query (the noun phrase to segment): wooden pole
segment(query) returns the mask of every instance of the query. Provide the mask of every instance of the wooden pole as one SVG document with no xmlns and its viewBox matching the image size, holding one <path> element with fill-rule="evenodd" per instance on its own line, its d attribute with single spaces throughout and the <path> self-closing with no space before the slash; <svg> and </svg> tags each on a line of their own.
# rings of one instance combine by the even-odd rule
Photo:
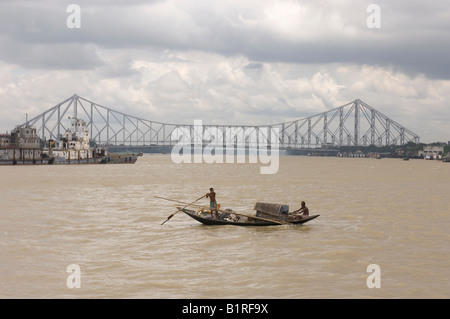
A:
<svg viewBox="0 0 450 319">
<path fill-rule="evenodd" d="M 179 207 L 177 211 L 169 216 L 168 217 L 161 225 L 162 225 L 172 218 L 172 217 L 183 209 L 193 204 L 199 200 L 205 197 L 206 195 L 206 194 L 202 196 L 191 203 L 189 203 L 185 206 L 180 208 Z"/>
</svg>

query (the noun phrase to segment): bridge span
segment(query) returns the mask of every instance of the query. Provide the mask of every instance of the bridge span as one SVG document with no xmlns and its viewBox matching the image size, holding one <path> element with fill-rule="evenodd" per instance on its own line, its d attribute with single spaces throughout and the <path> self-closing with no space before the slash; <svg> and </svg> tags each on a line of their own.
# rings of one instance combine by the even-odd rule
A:
<svg viewBox="0 0 450 319">
<path fill-rule="evenodd" d="M 262 139 L 269 145 L 275 141 L 280 150 L 293 149 L 293 150 L 330 148 L 342 146 L 370 146 L 403 145 L 409 142 L 419 143 L 419 136 L 360 100 L 360 98 L 346 104 L 328 111 L 297 120 L 264 126 L 240 125 L 214 125 L 202 124 L 200 133 L 203 137 L 202 144 L 210 142 L 212 137 L 211 132 L 215 132 L 215 140 L 225 145 L 227 136 L 224 132 L 234 131 L 233 139 L 243 135 L 247 148 L 251 143 L 249 136 L 257 136 L 259 143 Z M 36 127 L 39 137 L 44 140 L 55 139 L 64 134 L 71 124 L 70 117 L 76 117 L 84 120 L 89 131 L 91 139 L 99 145 L 114 147 L 141 147 L 155 150 L 159 148 L 163 149 L 169 149 L 177 144 L 181 138 L 179 132 L 184 132 L 190 137 L 192 145 L 198 141 L 199 125 L 195 123 L 190 125 L 182 124 L 171 124 L 145 119 L 111 109 L 86 99 L 75 94 L 38 115 L 28 120 L 20 126 L 28 125 Z"/>
</svg>

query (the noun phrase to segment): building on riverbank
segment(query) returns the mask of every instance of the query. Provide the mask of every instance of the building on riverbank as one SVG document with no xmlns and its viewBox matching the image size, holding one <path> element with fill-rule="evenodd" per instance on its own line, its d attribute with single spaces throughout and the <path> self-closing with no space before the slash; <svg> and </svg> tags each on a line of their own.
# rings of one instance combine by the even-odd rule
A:
<svg viewBox="0 0 450 319">
<path fill-rule="evenodd" d="M 427 159 L 442 159 L 442 157 L 444 153 L 444 147 L 442 146 L 438 146 L 435 145 L 431 146 L 424 146 L 423 150 L 421 151 L 419 151 L 419 156 L 424 158 Z"/>
<path fill-rule="evenodd" d="M 9 135 L 8 133 L 0 135 L 0 160 L 16 162 L 19 161 L 35 161 L 41 158 L 41 149 L 40 140 L 36 133 L 36 128 L 28 126 L 16 127 Z"/>
</svg>

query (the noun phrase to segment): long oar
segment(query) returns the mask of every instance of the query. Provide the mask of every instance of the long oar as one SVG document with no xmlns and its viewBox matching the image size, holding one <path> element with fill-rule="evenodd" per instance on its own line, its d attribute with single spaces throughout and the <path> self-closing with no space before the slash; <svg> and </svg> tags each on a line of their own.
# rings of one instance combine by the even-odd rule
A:
<svg viewBox="0 0 450 319">
<path fill-rule="evenodd" d="M 292 223 L 279 221 L 260 217 L 256 216 L 239 213 L 232 211 L 232 212 L 214 208 L 216 210 L 222 212 L 231 213 L 233 214 L 255 219 L 276 223 L 282 225 L 293 225 Z M 186 204 L 186 202 L 165 198 L 163 197 L 156 196 L 154 197 L 183 204 Z M 209 208 L 211 207 L 199 205 L 193 205 L 193 203 L 187 205 L 192 205 L 201 208 Z M 183 207 L 179 208 L 179 211 L 187 207 L 186 205 L 185 207 Z"/>
<path fill-rule="evenodd" d="M 178 209 L 177 211 L 169 216 L 168 217 L 161 225 L 162 225 L 172 218 L 172 217 L 183 209 L 193 204 L 199 200 L 205 197 L 206 195 L 206 194 L 202 196 L 191 203 L 190 203 L 183 207 Z"/>
</svg>

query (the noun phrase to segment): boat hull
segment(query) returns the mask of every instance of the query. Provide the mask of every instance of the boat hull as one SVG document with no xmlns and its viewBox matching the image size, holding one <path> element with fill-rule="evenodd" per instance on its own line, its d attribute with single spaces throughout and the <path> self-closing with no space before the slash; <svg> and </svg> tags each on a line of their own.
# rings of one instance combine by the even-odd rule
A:
<svg viewBox="0 0 450 319">
<path fill-rule="evenodd" d="M 185 214 L 203 224 L 208 225 L 222 225 L 245 226 L 270 226 L 283 225 L 277 222 L 272 222 L 260 220 L 248 221 L 233 221 L 223 220 L 215 218 L 206 218 L 202 216 L 197 215 L 195 211 L 187 209 L 181 209 Z M 303 224 L 316 218 L 321 215 L 311 215 L 311 216 L 297 220 L 290 221 L 286 224 Z"/>
<path fill-rule="evenodd" d="M 46 160 L 23 160 L 0 160 L 0 165 L 41 165 L 48 165 L 48 161 Z"/>
<path fill-rule="evenodd" d="M 0 160 L 0 165 L 76 165 L 99 164 L 134 164 L 137 160 L 138 156 L 141 156 L 141 154 L 116 154 L 112 153 L 104 157 L 98 158 L 69 159 L 56 157 L 57 158 L 50 158 L 31 160 Z"/>
</svg>

